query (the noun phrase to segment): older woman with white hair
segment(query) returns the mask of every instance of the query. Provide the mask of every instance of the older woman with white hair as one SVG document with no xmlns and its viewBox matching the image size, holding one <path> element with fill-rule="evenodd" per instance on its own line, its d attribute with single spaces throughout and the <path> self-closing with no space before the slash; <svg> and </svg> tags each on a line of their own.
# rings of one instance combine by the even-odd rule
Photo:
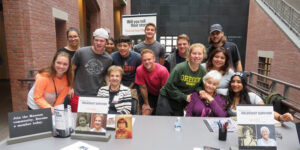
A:
<svg viewBox="0 0 300 150">
<path fill-rule="evenodd" d="M 258 139 L 257 142 L 257 146 L 276 146 L 276 141 L 274 139 L 270 138 L 269 139 L 270 132 L 269 128 L 265 126 L 262 126 L 260 129 L 260 131 L 262 138 Z"/>
<path fill-rule="evenodd" d="M 204 90 L 202 90 L 198 93 L 199 92 L 194 92 L 191 97 L 191 101 L 187 107 L 186 114 L 186 116 L 192 116 L 211 117 L 224 117 L 227 115 L 226 108 L 226 102 L 224 98 L 220 95 L 216 93 L 216 90 L 222 78 L 222 76 L 218 71 L 214 70 L 212 70 L 205 75 L 203 79 L 204 85 Z"/>
</svg>

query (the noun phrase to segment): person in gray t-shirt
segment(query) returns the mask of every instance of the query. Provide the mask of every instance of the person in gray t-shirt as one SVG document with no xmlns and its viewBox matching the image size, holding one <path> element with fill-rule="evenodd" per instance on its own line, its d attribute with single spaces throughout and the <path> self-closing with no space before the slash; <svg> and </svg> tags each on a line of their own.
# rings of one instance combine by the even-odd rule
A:
<svg viewBox="0 0 300 150">
<path fill-rule="evenodd" d="M 156 60 L 154 60 L 162 65 L 164 64 L 165 57 L 164 59 L 165 53 L 165 47 L 159 43 L 159 42 L 154 39 L 154 37 L 156 33 L 156 28 L 155 24 L 151 23 L 148 23 L 145 27 L 145 31 L 144 29 L 145 35 L 145 40 L 142 42 L 134 46 L 133 49 L 136 52 L 141 53 L 141 51 L 145 49 L 149 49 L 153 51 L 155 55 Z"/>
<path fill-rule="evenodd" d="M 93 34 L 93 45 L 91 46 L 81 48 L 76 51 L 72 59 L 73 69 L 75 70 L 74 87 L 74 95 L 71 101 L 72 111 L 77 113 L 78 96 L 96 96 L 99 88 L 104 85 L 105 77 L 107 69 L 112 63 L 112 59 L 110 55 L 106 51 L 105 53 L 105 48 L 106 42 L 108 38 L 108 34 L 106 30 L 102 28 L 94 30 L 96 31 Z"/>
</svg>

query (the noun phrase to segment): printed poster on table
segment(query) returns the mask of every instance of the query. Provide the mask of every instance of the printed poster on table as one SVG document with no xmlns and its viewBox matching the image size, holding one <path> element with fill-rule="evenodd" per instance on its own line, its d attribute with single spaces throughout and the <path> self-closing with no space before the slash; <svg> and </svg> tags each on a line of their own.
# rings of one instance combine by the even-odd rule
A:
<svg viewBox="0 0 300 150">
<path fill-rule="evenodd" d="M 109 99 L 96 97 L 79 97 L 78 107 L 78 111 L 76 120 L 75 131 L 76 134 L 88 134 L 101 135 L 105 135 L 106 131 L 107 113 L 108 113 Z"/>
<path fill-rule="evenodd" d="M 276 138 L 275 133 L 275 129 L 274 122 L 275 124 L 273 106 L 271 105 L 238 105 L 237 108 L 237 113 L 238 133 L 238 137 L 239 149 L 277 149 Z"/>
</svg>

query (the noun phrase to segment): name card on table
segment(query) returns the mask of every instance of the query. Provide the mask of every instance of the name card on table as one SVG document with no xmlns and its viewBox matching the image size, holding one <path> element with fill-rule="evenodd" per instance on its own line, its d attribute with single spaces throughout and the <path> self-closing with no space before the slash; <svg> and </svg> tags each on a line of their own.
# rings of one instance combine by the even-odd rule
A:
<svg viewBox="0 0 300 150">
<path fill-rule="evenodd" d="M 79 97 L 78 106 L 78 112 L 93 113 L 106 113 L 107 115 L 109 103 L 109 99 L 105 98 L 93 97 Z"/>
<path fill-rule="evenodd" d="M 274 123 L 275 123 L 273 107 L 272 105 L 238 105 L 237 108 L 237 113 L 238 133 L 238 137 L 239 149 L 276 149 L 277 144 L 276 143 L 275 130 Z"/>
<path fill-rule="evenodd" d="M 9 133 L 10 138 L 13 138 L 23 136 L 40 133 L 47 132 L 52 132 L 52 116 L 51 109 L 49 108 L 47 109 L 42 109 L 26 111 L 8 113 Z"/>
<path fill-rule="evenodd" d="M 100 141 L 105 141 L 107 142 L 110 138 L 110 134 L 106 134 L 106 126 L 107 116 L 109 104 L 109 99 L 107 98 L 91 97 L 79 97 L 78 107 L 78 111 L 77 115 L 76 122 L 75 134 L 71 134 L 71 138 L 78 139 L 84 139 Z"/>
</svg>

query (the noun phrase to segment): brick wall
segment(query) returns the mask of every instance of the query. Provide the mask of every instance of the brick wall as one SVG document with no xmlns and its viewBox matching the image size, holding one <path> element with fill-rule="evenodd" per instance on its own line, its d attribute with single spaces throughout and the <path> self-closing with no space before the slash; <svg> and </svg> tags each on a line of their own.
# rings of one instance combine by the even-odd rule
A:
<svg viewBox="0 0 300 150">
<path fill-rule="evenodd" d="M 255 1 L 250 1 L 248 29 L 246 52 L 245 70 L 250 71 L 257 72 L 258 64 L 258 50 L 269 51 L 274 51 L 274 58 L 272 59 L 270 77 L 271 77 L 287 82 L 300 86 L 300 67 L 298 67 L 299 62 L 300 58 L 300 51 L 289 39 Z M 299 97 L 300 93 L 299 91 L 291 90 L 290 93 L 290 97 L 296 100 L 300 101 Z M 281 93 L 283 91 L 283 87 L 279 85 L 278 89 Z"/>
<path fill-rule="evenodd" d="M 98 27 L 102 27 L 109 28 L 110 30 L 110 35 L 114 35 L 114 11 L 113 13 L 114 9 L 113 10 L 114 6 L 112 2 L 105 0 L 96 0 L 99 2 L 100 6 L 100 11 L 101 15 L 100 20 L 100 26 Z"/>
<path fill-rule="evenodd" d="M 3 0 L 3 6 L 5 30 L 8 57 L 9 71 L 11 86 L 13 109 L 15 111 L 23 110 L 27 108 L 26 103 L 27 93 L 28 91 L 27 84 L 22 84 L 17 79 L 27 78 L 29 70 L 34 69 L 39 69 L 48 66 L 57 48 L 56 42 L 55 19 L 52 14 L 52 7 L 56 8 L 68 13 L 68 21 L 66 21 L 66 28 L 71 26 L 79 28 L 78 5 L 76 0 L 42 1 L 33 1 L 27 0 L 17 1 Z M 60 46 L 66 44 L 66 39 L 64 38 L 62 42 Z"/>
<path fill-rule="evenodd" d="M 70 27 L 75 27 L 79 29 L 79 19 L 78 0 L 44 0 L 38 1 L 24 0 L 20 1 L 2 0 L 3 4 L 3 9 L 5 32 L 8 59 L 9 75 L 11 86 L 13 110 L 16 111 L 27 109 L 26 101 L 27 99 L 28 87 L 26 83 L 19 82 L 18 79 L 28 78 L 30 70 L 43 68 L 49 65 L 53 56 L 57 49 L 66 45 L 66 39 L 65 30 Z M 91 32 L 100 27 L 106 27 L 110 29 L 112 34 L 114 33 L 113 6 L 113 0 L 94 0 L 89 2 L 89 6 L 94 8 L 91 15 Z M 56 22 L 52 12 L 52 8 L 55 8 L 68 14 L 68 21 L 63 21 L 60 20 Z M 126 13 L 130 13 L 130 0 L 129 3 L 126 7 Z"/>
</svg>

